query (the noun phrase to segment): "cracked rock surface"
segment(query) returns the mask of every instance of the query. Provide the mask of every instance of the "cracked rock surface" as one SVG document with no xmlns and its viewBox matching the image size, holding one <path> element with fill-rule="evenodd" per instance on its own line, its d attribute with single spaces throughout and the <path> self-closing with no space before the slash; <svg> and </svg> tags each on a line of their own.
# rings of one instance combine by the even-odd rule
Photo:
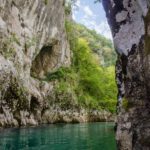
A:
<svg viewBox="0 0 150 150">
<path fill-rule="evenodd" d="M 114 43 L 115 48 L 118 54 L 118 58 L 116 66 L 116 79 L 118 86 L 118 109 L 117 126 L 116 137 L 119 150 L 150 150 L 150 43 L 150 1 L 148 0 L 103 0 L 103 4 L 110 27 L 112 32 Z"/>
</svg>

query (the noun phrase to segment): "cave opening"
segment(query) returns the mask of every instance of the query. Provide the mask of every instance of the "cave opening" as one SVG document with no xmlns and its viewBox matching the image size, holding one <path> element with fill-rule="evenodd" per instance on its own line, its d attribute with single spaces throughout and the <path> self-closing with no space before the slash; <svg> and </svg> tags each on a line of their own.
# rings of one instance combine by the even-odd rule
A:
<svg viewBox="0 0 150 150">
<path fill-rule="evenodd" d="M 30 106 L 30 110 L 33 111 L 39 107 L 40 105 L 40 104 L 37 98 L 33 96 L 31 96 Z"/>
<path fill-rule="evenodd" d="M 41 48 L 41 49 L 39 53 L 32 62 L 31 71 L 31 75 L 32 77 L 41 79 L 45 78 L 46 74 L 52 71 L 55 67 L 57 63 L 58 56 L 56 54 L 56 44 L 52 43 L 53 44 L 45 45 Z"/>
</svg>

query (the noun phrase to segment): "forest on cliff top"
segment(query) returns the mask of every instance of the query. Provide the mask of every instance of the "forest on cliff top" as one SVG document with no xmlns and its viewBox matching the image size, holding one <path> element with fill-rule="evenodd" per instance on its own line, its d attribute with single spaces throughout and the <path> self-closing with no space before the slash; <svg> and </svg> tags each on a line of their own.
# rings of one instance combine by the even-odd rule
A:
<svg viewBox="0 0 150 150">
<path fill-rule="evenodd" d="M 75 23 L 74 21 L 66 21 L 66 28 L 68 40 L 70 44 L 71 54 L 72 52 L 72 59 L 71 57 L 72 62 L 71 67 L 63 67 L 59 68 L 56 72 L 51 73 L 47 75 L 47 80 L 55 80 L 55 79 L 59 81 L 56 90 L 56 94 L 63 95 L 64 102 L 63 103 L 65 109 L 71 103 L 70 98 L 73 100 L 72 104 L 76 103 L 79 106 L 91 110 L 106 110 L 115 113 L 116 111 L 116 92 L 117 94 L 116 86 L 114 78 L 115 78 L 115 73 L 114 68 L 116 57 L 112 42 L 111 40 L 107 39 L 103 36 L 96 33 L 96 31 L 89 29 L 83 25 Z M 69 99 L 66 95 L 72 95 Z"/>
</svg>

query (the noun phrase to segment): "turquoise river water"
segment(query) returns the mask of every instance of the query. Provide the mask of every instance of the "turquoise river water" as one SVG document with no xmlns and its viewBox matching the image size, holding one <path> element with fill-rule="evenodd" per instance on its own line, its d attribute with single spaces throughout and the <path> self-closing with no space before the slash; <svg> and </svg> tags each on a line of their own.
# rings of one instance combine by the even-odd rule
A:
<svg viewBox="0 0 150 150">
<path fill-rule="evenodd" d="M 64 124 L 46 125 L 38 127 L 34 127 L 17 129 L 8 129 L 0 130 L 0 150 L 116 150 L 116 147 L 114 131 L 114 124 L 112 123 L 85 123 L 81 124 Z"/>
</svg>

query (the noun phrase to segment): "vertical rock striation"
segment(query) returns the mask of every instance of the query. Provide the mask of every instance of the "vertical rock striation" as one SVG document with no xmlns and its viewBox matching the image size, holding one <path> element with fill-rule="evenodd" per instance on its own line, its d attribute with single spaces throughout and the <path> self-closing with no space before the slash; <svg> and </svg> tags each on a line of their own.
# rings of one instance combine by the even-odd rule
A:
<svg viewBox="0 0 150 150">
<path fill-rule="evenodd" d="M 112 32 L 114 43 L 115 48 L 118 54 L 118 58 L 116 66 L 116 80 L 118 87 L 118 112 L 117 127 L 116 136 L 119 150 L 149 150 L 150 146 L 150 43 L 150 0 L 103 0 L 103 4 L 110 27 Z"/>
<path fill-rule="evenodd" d="M 55 83 L 47 83 L 41 80 L 37 80 L 36 78 L 44 79 L 46 74 L 53 71 L 61 66 L 70 66 L 70 51 L 65 29 L 65 17 L 64 0 L 0 0 L 0 126 L 4 126 L 31 125 L 37 124 L 42 122 L 42 118 L 44 111 L 48 106 L 47 96 L 52 90 Z"/>
</svg>

